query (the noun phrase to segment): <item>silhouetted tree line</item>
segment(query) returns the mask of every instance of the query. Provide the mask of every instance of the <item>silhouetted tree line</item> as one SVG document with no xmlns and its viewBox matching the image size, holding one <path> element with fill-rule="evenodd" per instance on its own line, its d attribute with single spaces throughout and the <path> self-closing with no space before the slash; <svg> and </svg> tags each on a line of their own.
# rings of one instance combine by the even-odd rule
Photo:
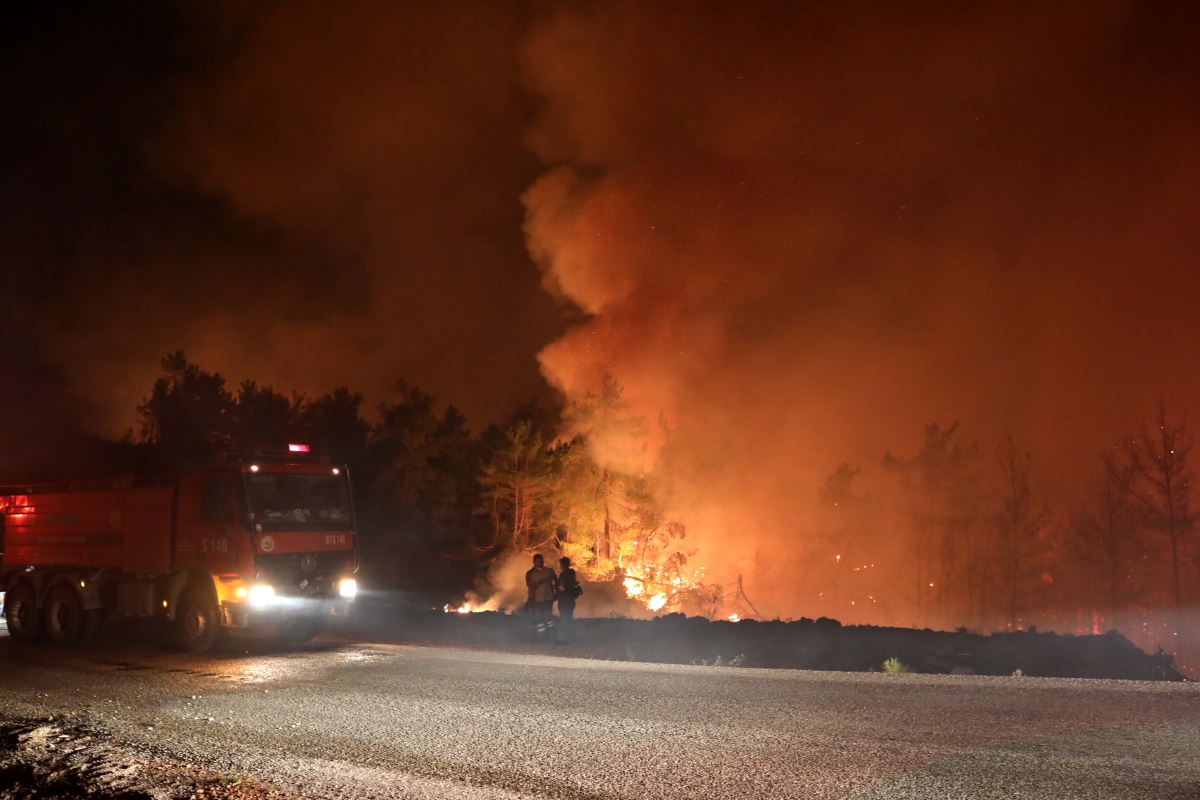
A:
<svg viewBox="0 0 1200 800">
<path fill-rule="evenodd" d="M 907 458 L 886 452 L 881 464 L 894 483 L 881 487 L 888 500 L 860 491 L 858 468 L 842 463 L 819 489 L 822 535 L 815 538 L 811 561 L 822 566 L 811 575 L 832 616 L 856 616 L 849 603 L 862 604 L 863 619 L 888 615 L 878 597 L 898 594 L 912 617 L 893 621 L 923 626 L 964 627 L 979 631 L 1024 629 L 1034 624 L 1065 630 L 1120 630 L 1147 644 L 1159 644 L 1174 653 L 1194 651 L 1199 628 L 1187 609 L 1200 600 L 1197 584 L 1200 551 L 1191 459 L 1193 440 L 1183 421 L 1173 418 L 1162 404 L 1154 417 L 1097 458 L 1085 500 L 1076 509 L 1054 504 L 1039 486 L 1033 456 L 1007 436 L 989 460 L 977 445 L 963 442 L 958 425 L 929 424 L 919 451 Z M 903 565 L 903 569 L 874 570 L 876 559 Z"/>
<path fill-rule="evenodd" d="M 343 386 L 316 397 L 287 393 L 248 380 L 231 388 L 220 373 L 206 371 L 178 351 L 162 359 L 163 372 L 137 410 L 141 425 L 127 436 L 127 453 L 136 468 L 175 471 L 203 466 L 222 450 L 278 449 L 288 442 L 307 442 L 315 452 L 349 466 L 358 516 L 363 565 L 371 585 L 439 598 L 461 592 L 474 578 L 481 559 L 474 544 L 484 525 L 474 512 L 482 498 L 478 477 L 493 429 L 478 438 L 468 431 L 465 418 L 452 406 L 440 404 L 431 394 L 399 381 L 394 398 L 379 405 L 375 422 L 366 421 L 363 396 Z"/>
<path fill-rule="evenodd" d="M 647 434 L 644 421 L 630 414 L 617 383 L 607 377 L 596 391 L 560 410 L 529 402 L 500 423 L 473 434 L 458 409 L 403 381 L 369 416 L 362 396 L 343 386 L 313 398 L 246 381 L 235 387 L 176 352 L 162 359 L 163 371 L 138 409 L 140 423 L 121 442 L 89 441 L 86 456 L 60 465 L 59 473 L 166 472 L 203 465 L 222 449 L 243 449 L 301 441 L 351 468 L 367 582 L 434 602 L 457 601 L 500 556 L 513 551 L 554 550 L 570 555 L 589 576 L 632 579 L 648 597 L 663 590 L 672 595 L 672 610 L 725 615 L 735 599 L 719 586 L 704 586 L 687 573 L 686 529 L 667 516 L 656 486 L 638 465 Z M 1200 599 L 1191 434 L 1161 406 L 1155 416 L 1097 458 L 1085 502 L 1072 509 L 1048 497 L 1038 480 L 1035 458 L 1008 436 L 990 454 L 963 439 L 959 425 L 928 424 L 920 447 L 912 455 L 883 454 L 884 482 L 867 492 L 858 466 L 840 464 L 817 489 L 819 525 L 803 537 L 798 581 L 809 589 L 814 611 L 840 619 L 987 631 L 1039 625 L 1073 631 L 1118 629 L 1145 644 L 1161 643 L 1173 653 L 1200 639 L 1194 616 L 1186 614 Z"/>
<path fill-rule="evenodd" d="M 641 560 L 663 557 L 670 564 L 680 564 L 683 557 L 663 546 L 682 532 L 664 521 L 656 499 L 644 481 L 600 467 L 589 454 L 588 436 L 602 435 L 615 442 L 621 432 L 637 433 L 640 423 L 628 417 L 617 384 L 608 378 L 597 394 L 567 410 L 576 434 L 566 441 L 556 440 L 563 413 L 532 401 L 514 411 L 506 420 L 473 435 L 462 413 L 419 388 L 398 381 L 393 398 L 381 403 L 367 422 L 363 396 L 343 386 L 316 397 L 283 393 L 250 380 L 231 388 L 219 373 L 206 371 L 178 351 L 162 359 L 163 371 L 138 409 L 140 426 L 128 433 L 123 456 L 129 468 L 169 471 L 202 466 L 220 451 L 272 447 L 299 441 L 351 468 L 365 568 L 372 584 L 438 601 L 459 598 L 499 555 L 515 550 L 553 549 L 570 554 L 599 573 L 613 573 L 621 554 L 630 556 L 635 547 Z"/>
</svg>

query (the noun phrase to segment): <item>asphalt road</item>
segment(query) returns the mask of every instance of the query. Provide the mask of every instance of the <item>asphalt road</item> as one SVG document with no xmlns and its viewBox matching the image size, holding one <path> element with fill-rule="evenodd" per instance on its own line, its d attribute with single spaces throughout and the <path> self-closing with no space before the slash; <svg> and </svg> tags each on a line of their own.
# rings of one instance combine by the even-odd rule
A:
<svg viewBox="0 0 1200 800">
<path fill-rule="evenodd" d="M 187 656 L 148 644 L 79 651 L 20 647 L 0 635 L 0 718 L 55 719 L 97 732 L 90 746 L 120 746 L 162 761 L 255 779 L 280 790 L 311 797 L 800 798 L 1200 798 L 1200 689 L 1198 685 L 946 676 L 899 676 L 649 665 L 392 645 L 319 644 L 297 651 L 239 650 L 208 657 Z"/>
</svg>

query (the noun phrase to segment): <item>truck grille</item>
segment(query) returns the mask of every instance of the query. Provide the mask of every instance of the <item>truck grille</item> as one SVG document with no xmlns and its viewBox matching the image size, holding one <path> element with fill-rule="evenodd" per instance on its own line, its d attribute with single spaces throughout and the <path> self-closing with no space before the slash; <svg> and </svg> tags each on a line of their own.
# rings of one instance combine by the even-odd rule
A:
<svg viewBox="0 0 1200 800">
<path fill-rule="evenodd" d="M 338 552 L 261 554 L 257 555 L 257 565 L 279 594 L 289 595 L 318 593 L 329 588 L 334 579 L 354 568 L 353 554 L 343 551 Z"/>
</svg>

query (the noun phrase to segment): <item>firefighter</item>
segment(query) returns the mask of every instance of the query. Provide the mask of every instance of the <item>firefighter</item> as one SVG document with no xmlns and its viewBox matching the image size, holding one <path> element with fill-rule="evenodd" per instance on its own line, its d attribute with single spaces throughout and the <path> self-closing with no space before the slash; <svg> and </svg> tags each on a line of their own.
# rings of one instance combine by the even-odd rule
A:
<svg viewBox="0 0 1200 800">
<path fill-rule="evenodd" d="M 553 638 L 553 618 L 552 609 L 557 587 L 557 577 L 552 569 L 545 566 L 543 555 L 535 554 L 533 558 L 533 566 L 526 574 L 526 583 L 528 591 L 528 606 L 534 631 L 534 640 L 539 641 L 548 638 Z"/>
<path fill-rule="evenodd" d="M 576 574 L 569 558 L 564 556 L 560 560 L 561 570 L 558 577 L 557 590 L 556 594 L 561 622 L 562 639 L 564 643 L 571 643 L 574 639 L 574 624 L 573 617 L 577 598 L 582 594 L 582 588 L 578 582 Z"/>
</svg>

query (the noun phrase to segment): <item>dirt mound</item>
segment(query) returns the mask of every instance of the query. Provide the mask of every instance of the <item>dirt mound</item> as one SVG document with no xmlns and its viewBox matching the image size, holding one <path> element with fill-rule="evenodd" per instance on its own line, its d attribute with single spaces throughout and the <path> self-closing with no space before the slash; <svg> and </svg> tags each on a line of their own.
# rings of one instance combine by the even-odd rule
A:
<svg viewBox="0 0 1200 800">
<path fill-rule="evenodd" d="M 1145 653 L 1116 631 L 1100 635 L 1076 635 L 1029 631 L 983 635 L 975 633 L 843 625 L 832 619 L 785 621 L 718 621 L 672 613 L 649 621 L 613 617 L 576 620 L 577 640 L 572 646 L 541 645 L 538 652 L 552 646 L 556 653 L 594 658 L 689 664 L 729 664 L 756 667 L 857 671 L 881 671 L 886 660 L 915 672 L 1148 680 L 1183 680 L 1170 655 Z M 356 638 L 513 650 L 530 650 L 529 625 L 523 615 L 494 612 L 458 614 L 394 605 L 362 606 L 342 632 Z"/>
</svg>

